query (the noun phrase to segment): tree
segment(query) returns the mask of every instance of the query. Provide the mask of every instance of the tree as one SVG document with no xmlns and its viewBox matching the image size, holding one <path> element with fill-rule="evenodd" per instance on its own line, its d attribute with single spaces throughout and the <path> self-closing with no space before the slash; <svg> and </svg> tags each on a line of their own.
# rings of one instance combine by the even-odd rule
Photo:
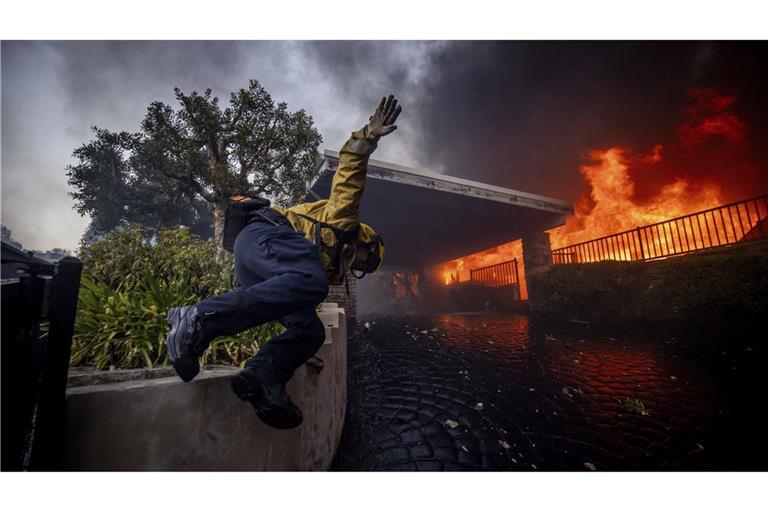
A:
<svg viewBox="0 0 768 512">
<path fill-rule="evenodd" d="M 13 239 L 12 235 L 12 231 L 4 225 L 0 224 L 0 228 L 2 240 L 3 241 L 19 249 L 23 249 L 22 244 L 14 239 Z"/>
<path fill-rule="evenodd" d="M 68 183 L 76 190 L 70 193 L 75 200 L 75 208 L 81 215 L 90 214 L 92 218 L 87 234 L 90 238 L 104 236 L 119 226 L 131 223 L 154 227 L 170 227 L 182 224 L 189 226 L 192 232 L 207 239 L 212 235 L 211 216 L 205 201 L 195 197 L 192 187 L 167 177 L 146 165 L 147 138 L 141 133 L 115 132 L 93 127 L 95 138 L 75 150 L 73 154 L 80 163 L 68 166 Z"/>
<path fill-rule="evenodd" d="M 139 136 L 125 132 L 116 133 L 91 127 L 95 134 L 94 140 L 84 144 L 73 152 L 73 156 L 79 160 L 79 164 L 68 166 L 68 183 L 77 190 L 71 194 L 75 201 L 75 208 L 81 215 L 90 214 L 93 219 L 93 226 L 96 232 L 107 232 L 131 217 L 131 207 L 137 197 L 129 182 L 129 172 L 126 154 L 130 152 Z"/>
<path fill-rule="evenodd" d="M 73 153 L 81 162 L 68 168 L 70 183 L 77 191 L 73 194 L 78 211 L 99 218 L 96 228 L 114 227 L 127 221 L 156 227 L 207 221 L 213 225 L 214 241 L 220 245 L 223 235 L 224 213 L 227 199 L 236 192 L 266 196 L 282 206 L 300 200 L 305 196 L 307 183 L 314 176 L 321 137 L 314 127 L 312 118 L 303 110 L 289 112 L 286 103 L 275 103 L 268 92 L 255 80 L 250 80 L 248 87 L 231 93 L 228 107 L 222 109 L 210 90 L 186 94 L 176 87 L 175 95 L 181 107 L 177 110 L 159 101 L 150 105 L 138 133 L 114 133 L 96 129 L 96 140 L 83 145 Z"/>
</svg>

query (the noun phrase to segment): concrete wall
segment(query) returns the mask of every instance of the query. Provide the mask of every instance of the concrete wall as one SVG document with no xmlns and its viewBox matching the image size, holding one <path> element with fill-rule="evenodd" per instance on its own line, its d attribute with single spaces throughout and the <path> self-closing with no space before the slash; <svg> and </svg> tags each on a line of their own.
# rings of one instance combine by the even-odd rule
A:
<svg viewBox="0 0 768 512">
<path fill-rule="evenodd" d="M 288 393 L 303 411 L 304 421 L 298 429 L 283 431 L 270 428 L 258 419 L 251 405 L 238 399 L 229 388 L 229 376 L 240 370 L 226 367 L 202 371 L 194 381 L 185 385 L 177 376 L 73 387 L 67 392 L 66 468 L 72 470 L 325 470 L 329 468 L 340 439 L 346 408 L 346 370 L 347 334 L 344 310 L 325 303 L 320 315 L 326 325 L 326 342 L 316 355 L 324 362 L 322 370 L 308 364 L 298 369 L 288 386 Z"/>
</svg>

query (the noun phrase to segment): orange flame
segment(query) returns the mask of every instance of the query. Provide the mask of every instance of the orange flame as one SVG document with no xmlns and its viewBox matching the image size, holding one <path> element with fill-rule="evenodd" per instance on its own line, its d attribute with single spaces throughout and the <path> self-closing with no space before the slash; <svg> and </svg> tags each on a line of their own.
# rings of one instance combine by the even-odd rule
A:
<svg viewBox="0 0 768 512">
<path fill-rule="evenodd" d="M 592 163 L 583 165 L 580 170 L 585 179 L 591 186 L 591 193 L 577 202 L 573 217 L 569 218 L 565 225 L 550 231 L 552 247 L 557 248 L 650 224 L 713 207 L 723 203 L 719 185 L 704 183 L 694 185 L 682 178 L 662 187 L 652 201 L 646 204 L 638 204 L 633 200 L 635 188 L 629 173 L 630 162 L 625 148 L 615 147 L 606 150 L 591 152 Z M 643 162 L 661 162 L 661 146 L 656 146 L 651 154 L 640 157 Z"/>
<path fill-rule="evenodd" d="M 520 240 L 516 240 L 476 253 L 459 258 L 440 264 L 437 268 L 437 274 L 439 281 L 446 285 L 462 282 L 470 280 L 470 270 L 479 268 L 516 259 L 518 268 L 520 299 L 527 299 L 527 290 L 525 284 L 525 271 L 522 256 L 522 244 Z"/>
<path fill-rule="evenodd" d="M 590 188 L 590 192 L 577 201 L 573 217 L 569 218 L 564 226 L 550 231 L 552 248 L 559 248 L 716 207 L 724 203 L 723 183 L 740 181 L 727 173 L 740 173 L 745 182 L 754 169 L 743 158 L 747 151 L 746 125 L 733 111 L 735 98 L 711 88 L 698 88 L 690 91 L 689 100 L 683 110 L 684 119 L 677 131 L 677 138 L 667 149 L 658 143 L 648 154 L 633 157 L 629 149 L 619 146 L 590 152 L 590 162 L 581 166 L 580 171 Z M 643 200 L 637 192 L 637 181 L 642 181 L 654 192 Z M 648 242 L 660 244 L 668 242 L 661 233 Z M 726 226 L 715 227 L 723 236 Z M 702 235 L 693 234 L 699 243 L 708 241 L 699 239 Z"/>
<path fill-rule="evenodd" d="M 617 146 L 589 152 L 589 161 L 579 169 L 590 190 L 576 202 L 574 215 L 567 220 L 565 225 L 550 231 L 552 247 L 559 248 L 719 206 L 727 199 L 744 199 L 747 190 L 756 195 L 764 175 L 764 167 L 749 164 L 746 124 L 733 112 L 735 98 L 710 87 L 691 90 L 675 140 L 666 147 L 658 144 L 645 154 L 635 155 L 626 147 Z M 521 298 L 528 298 L 525 284 L 521 242 L 517 240 L 441 264 L 437 268 L 437 278 L 445 285 L 470 280 L 470 270 L 514 259 L 518 261 Z M 747 218 L 737 209 L 737 215 L 747 226 Z M 726 226 L 716 226 L 717 231 L 724 231 Z M 702 241 L 711 246 L 711 240 Z M 753 227 L 755 220 L 747 228 Z"/>
</svg>

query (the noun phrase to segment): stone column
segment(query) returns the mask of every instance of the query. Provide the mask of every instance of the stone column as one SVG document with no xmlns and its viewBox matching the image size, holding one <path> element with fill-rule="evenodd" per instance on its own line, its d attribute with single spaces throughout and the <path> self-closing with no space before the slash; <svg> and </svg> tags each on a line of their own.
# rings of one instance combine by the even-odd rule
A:
<svg viewBox="0 0 768 512">
<path fill-rule="evenodd" d="M 348 277 L 349 291 L 348 296 L 345 284 L 334 286 L 330 286 L 330 290 L 328 295 L 324 302 L 334 302 L 339 304 L 339 306 L 345 309 L 348 333 L 351 335 L 356 332 L 357 314 L 357 279 L 351 276 Z"/>
<path fill-rule="evenodd" d="M 531 281 L 536 275 L 546 271 L 552 266 L 552 256 L 550 240 L 550 234 L 544 231 L 533 231 L 526 234 L 522 237 L 523 258 L 529 302 L 533 310 L 535 307 L 537 298 L 535 286 L 531 287 Z"/>
</svg>

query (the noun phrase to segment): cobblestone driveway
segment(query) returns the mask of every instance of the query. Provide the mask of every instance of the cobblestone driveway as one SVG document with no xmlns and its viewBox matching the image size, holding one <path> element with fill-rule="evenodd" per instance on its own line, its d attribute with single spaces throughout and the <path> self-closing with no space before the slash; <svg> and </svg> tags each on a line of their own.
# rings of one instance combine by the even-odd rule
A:
<svg viewBox="0 0 768 512">
<path fill-rule="evenodd" d="M 768 469 L 765 459 L 762 388 L 763 353 L 757 339 L 725 340 L 715 335 L 673 336 L 667 331 L 596 327 L 584 322 L 554 322 L 522 315 L 445 315 L 424 317 L 372 319 L 371 329 L 350 342 L 350 401 L 343 439 L 333 467 L 338 470 L 523 470 Z"/>
</svg>

